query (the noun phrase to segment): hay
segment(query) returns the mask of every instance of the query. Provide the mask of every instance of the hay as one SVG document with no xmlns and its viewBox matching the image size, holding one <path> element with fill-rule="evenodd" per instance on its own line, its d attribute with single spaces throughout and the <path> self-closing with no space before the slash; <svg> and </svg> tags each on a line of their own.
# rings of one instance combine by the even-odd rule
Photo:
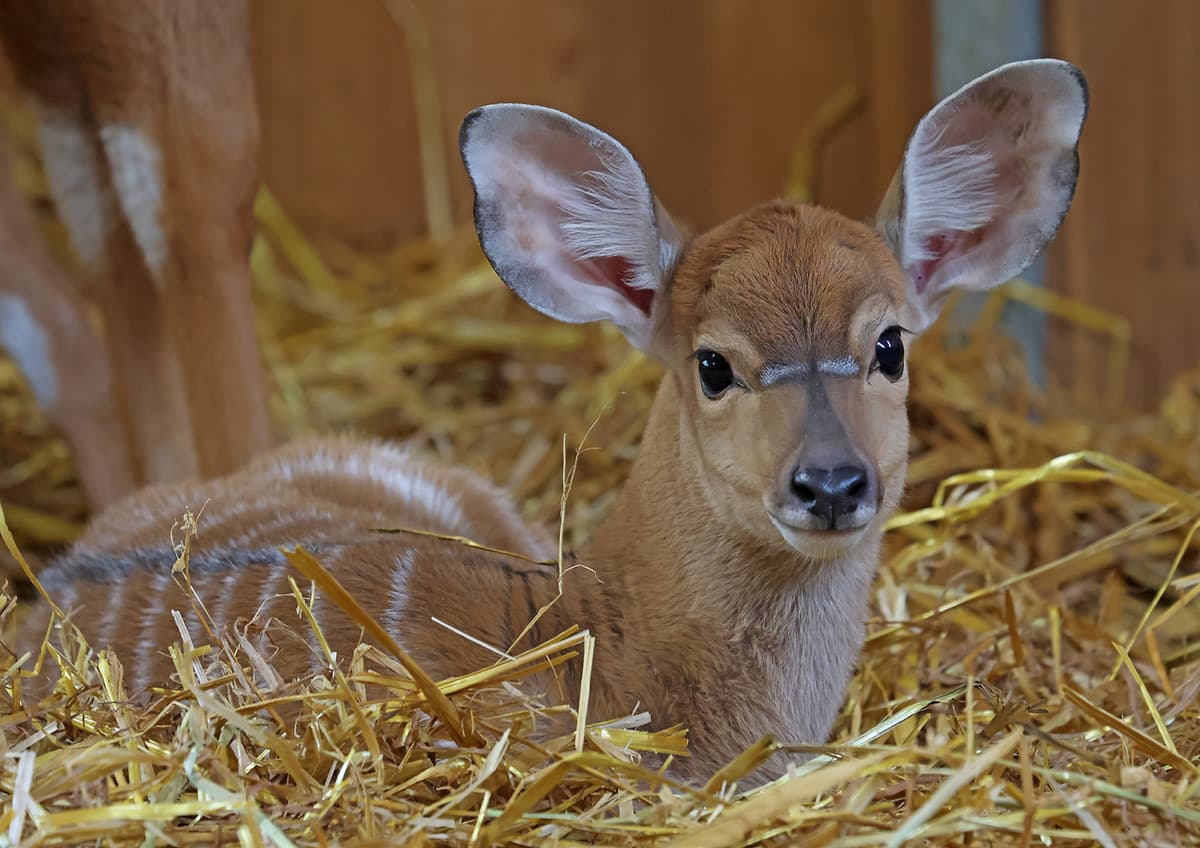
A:
<svg viewBox="0 0 1200 848">
<path fill-rule="evenodd" d="M 597 725 L 518 686 L 533 669 L 586 659 L 590 636 L 576 631 L 463 678 L 429 682 L 384 638 L 304 680 L 283 680 L 254 646 L 261 622 L 194 646 L 183 627 L 171 652 L 178 674 L 143 702 L 126 701 L 119 656 L 88 646 L 67 622 L 23 669 L 66 669 L 51 697 L 28 701 L 14 660 L 0 679 L 0 836 L 7 844 L 568 845 L 931 844 L 1176 845 L 1200 841 L 1200 581 L 1192 537 L 1200 520 L 1200 371 L 1180 376 L 1157 413 L 1137 417 L 1106 403 L 1120 391 L 1129 341 L 1124 323 L 1018 285 L 992 298 L 969 333 L 943 324 L 917 346 L 912 367 L 912 482 L 907 511 L 892 521 L 867 644 L 832 741 L 789 778 L 744 794 L 735 782 L 781 741 L 765 740 L 702 787 L 681 786 L 643 764 L 640 755 L 686 756 L 685 729 L 648 730 L 645 717 Z M 564 442 L 599 446 L 580 454 L 565 515 L 564 545 L 580 544 L 626 474 L 660 371 L 606 328 L 555 325 L 518 303 L 485 267 L 468 232 L 438 247 L 419 240 L 381 258 L 304 240 L 269 193 L 256 207 L 262 231 L 252 252 L 260 321 L 277 416 L 291 433 L 338 428 L 422 441 L 428 450 L 474 466 L 514 491 L 531 520 L 558 522 L 563 500 Z M 6 547 L 65 540 L 83 517 L 68 458 L 9 364 L 0 365 L 0 442 Z M 1041 393 L 1030 384 L 1019 351 L 995 326 L 1003 305 L 1014 298 L 1056 315 L 1055 332 L 1105 333 L 1117 345 L 1092 410 L 1060 387 Z M 297 554 L 296 617 L 274 626 L 311 629 L 310 579 L 335 599 L 339 589 L 314 559 Z M 180 547 L 179 580 L 187 579 L 187 539 Z M 341 605 L 373 630 L 350 598 Z"/>
</svg>

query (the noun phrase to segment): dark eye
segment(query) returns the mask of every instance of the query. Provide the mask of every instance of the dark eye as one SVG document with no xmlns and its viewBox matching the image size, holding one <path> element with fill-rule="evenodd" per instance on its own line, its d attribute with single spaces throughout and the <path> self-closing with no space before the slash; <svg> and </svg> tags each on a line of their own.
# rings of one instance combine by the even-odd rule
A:
<svg viewBox="0 0 1200 848">
<path fill-rule="evenodd" d="M 710 350 L 700 350 L 697 354 L 700 382 L 705 395 L 710 399 L 714 399 L 720 395 L 732 385 L 734 381 L 733 371 L 727 360 L 719 354 Z"/>
<path fill-rule="evenodd" d="M 894 382 L 902 376 L 904 371 L 904 347 L 901 335 L 901 328 L 893 326 L 884 331 L 876 342 L 875 353 L 875 367 L 885 375 L 889 380 Z"/>
</svg>

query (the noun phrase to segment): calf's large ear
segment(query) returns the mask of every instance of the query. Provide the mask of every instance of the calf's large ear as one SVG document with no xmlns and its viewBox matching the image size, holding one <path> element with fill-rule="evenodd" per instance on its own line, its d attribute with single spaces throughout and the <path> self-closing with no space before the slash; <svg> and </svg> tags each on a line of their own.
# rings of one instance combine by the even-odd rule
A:
<svg viewBox="0 0 1200 848">
<path fill-rule="evenodd" d="M 475 191 L 475 223 L 483 250 L 503 281 L 530 305 L 547 315 L 569 323 L 609 320 L 618 326 L 636 347 L 650 349 L 657 324 L 655 306 L 682 247 L 682 237 L 654 196 L 637 162 L 625 147 L 605 133 L 566 114 L 544 107 L 515 104 L 496 104 L 476 109 L 465 118 L 460 134 L 461 153 Z"/>
<path fill-rule="evenodd" d="M 912 330 L 918 332 L 933 322 L 947 295 L 955 289 L 982 290 L 997 286 L 1022 272 L 1056 233 L 1072 201 L 1079 170 L 1078 141 L 1087 112 L 1088 92 L 1083 73 L 1067 62 L 1046 59 L 1011 63 L 977 79 L 939 103 L 919 122 L 909 141 L 900 166 L 876 218 L 876 226 L 889 243 L 908 275 Z"/>
</svg>

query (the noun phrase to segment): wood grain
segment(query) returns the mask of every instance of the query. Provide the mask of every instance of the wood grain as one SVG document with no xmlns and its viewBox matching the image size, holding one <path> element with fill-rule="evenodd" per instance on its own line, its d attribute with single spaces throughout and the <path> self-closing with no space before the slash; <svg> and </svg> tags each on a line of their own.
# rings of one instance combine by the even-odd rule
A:
<svg viewBox="0 0 1200 848">
<path fill-rule="evenodd" d="M 1142 408 L 1156 402 L 1175 373 L 1200 364 L 1200 340 L 1193 326 L 1200 311 L 1200 100 L 1194 91 L 1200 68 L 1195 38 L 1200 29 L 1200 4 L 1185 0 L 1158 0 L 1137 4 L 1113 0 L 1051 0 L 1047 3 L 1049 52 L 1079 64 L 1089 78 L 1092 102 L 1081 145 L 1081 179 L 1076 199 L 1057 242 L 1049 284 L 1053 288 L 1129 318 L 1134 326 L 1130 400 Z M 1052 338 L 1050 348 L 1056 375 L 1066 385 L 1086 383 L 1101 363 L 1095 341 L 1079 337 Z"/>
<path fill-rule="evenodd" d="M 929 1 L 756 0 L 754 4 L 720 0 L 579 0 L 567 3 L 556 0 L 413 0 L 429 33 L 457 219 L 468 216 L 470 194 L 456 154 L 457 124 L 470 108 L 490 101 L 531 101 L 567 110 L 614 133 L 639 156 L 664 202 L 685 220 L 700 228 L 781 192 L 794 143 L 811 115 L 848 80 L 859 85 L 869 99 L 863 113 L 834 138 L 820 174 L 821 200 L 856 216 L 867 217 L 886 186 L 912 125 L 931 102 L 932 68 Z M 416 123 L 405 39 L 381 3 L 330 4 L 321 0 L 255 0 L 256 67 L 264 137 L 262 173 L 290 211 L 309 229 L 368 247 L 386 246 L 425 230 Z"/>
</svg>

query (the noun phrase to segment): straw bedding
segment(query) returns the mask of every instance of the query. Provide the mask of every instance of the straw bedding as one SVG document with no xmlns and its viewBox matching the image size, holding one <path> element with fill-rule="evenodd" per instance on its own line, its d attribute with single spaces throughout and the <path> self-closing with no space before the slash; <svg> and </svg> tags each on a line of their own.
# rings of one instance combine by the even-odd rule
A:
<svg viewBox="0 0 1200 848">
<path fill-rule="evenodd" d="M 409 667 L 384 635 L 307 680 L 282 680 L 255 646 L 260 621 L 193 645 L 185 634 L 170 647 L 179 674 L 142 700 L 127 700 L 119 657 L 83 642 L 67 621 L 21 669 L 63 676 L 51 697 L 27 700 L 13 657 L 0 651 L 0 840 L 6 844 L 203 845 L 822 845 L 1200 845 L 1200 576 L 1192 534 L 1200 524 L 1200 371 L 1182 374 L 1155 414 L 1138 416 L 1079 401 L 1068 388 L 1034 389 L 1018 350 L 995 326 L 1006 300 L 1055 314 L 1054 332 L 1104 334 L 1115 352 L 1102 375 L 1119 394 L 1129 334 L 1121 322 L 1017 284 L 993 298 L 967 332 L 945 325 L 920 342 L 912 363 L 912 475 L 906 512 L 894 520 L 874 597 L 870 635 L 832 741 L 789 778 L 745 794 L 737 780 L 781 740 L 766 740 L 700 787 L 681 786 L 642 763 L 644 755 L 686 756 L 686 728 L 650 731 L 644 716 L 605 726 L 587 724 L 551 694 L 527 692 L 518 681 L 534 667 L 590 661 L 589 635 L 575 632 L 462 679 L 433 682 Z M 564 524 L 564 546 L 575 547 L 608 506 L 630 463 L 659 372 L 606 328 L 553 325 L 516 301 L 485 266 L 468 232 L 440 245 L 417 241 L 381 258 L 304 240 L 265 191 L 257 207 L 262 230 L 253 253 L 261 329 L 278 418 L 292 432 L 337 428 L 418 440 L 431 452 L 474 466 L 515 492 L 531 520 Z M 66 451 L 38 413 L 12 365 L 0 364 L 0 448 L 4 540 L 11 556 L 69 539 L 83 516 Z M 306 631 L 311 588 L 340 597 L 317 559 L 296 556 L 296 617 L 274 626 Z M 186 584 L 188 524 L 178 529 L 178 579 Z M 350 597 L 341 606 L 374 632 Z M 14 612 L 11 590 L 0 616 Z"/>
</svg>

